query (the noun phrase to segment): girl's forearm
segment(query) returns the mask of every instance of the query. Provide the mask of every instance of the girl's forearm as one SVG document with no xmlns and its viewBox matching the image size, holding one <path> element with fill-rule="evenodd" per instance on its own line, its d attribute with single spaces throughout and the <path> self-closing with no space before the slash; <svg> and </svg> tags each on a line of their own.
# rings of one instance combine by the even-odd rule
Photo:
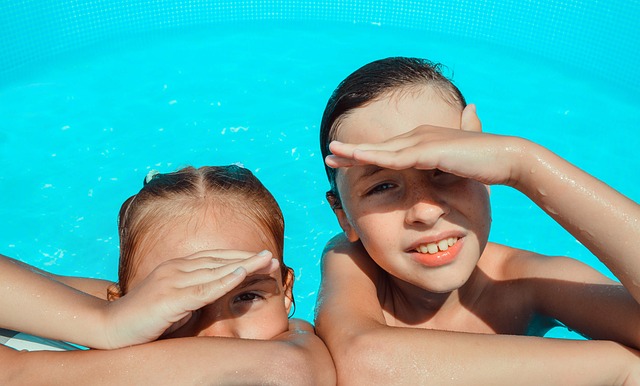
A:
<svg viewBox="0 0 640 386">
<path fill-rule="evenodd" d="M 106 338 L 104 333 L 105 315 L 108 305 L 107 301 L 76 290 L 53 279 L 52 276 L 43 274 L 42 271 L 7 257 L 0 255 L 0 281 L 3 287 L 3 293 L 0 299 L 0 307 L 3 311 L 0 315 L 0 327 L 6 328 L 54 339 L 66 340 L 83 345 L 95 347 L 100 347 Z"/>
<path fill-rule="evenodd" d="M 297 346 L 281 341 L 265 341 L 219 338 L 196 337 L 164 340 L 115 350 L 98 350 L 63 352 L 20 352 L 0 346 L 0 359 L 3 364 L 3 370 L 0 374 L 0 384 L 6 385 L 17 384 L 81 384 L 104 385 L 123 384 L 184 385 L 236 385 L 259 384 L 302 385 L 330 385 L 313 370 L 314 364 L 309 362 L 309 357 Z"/>
</svg>

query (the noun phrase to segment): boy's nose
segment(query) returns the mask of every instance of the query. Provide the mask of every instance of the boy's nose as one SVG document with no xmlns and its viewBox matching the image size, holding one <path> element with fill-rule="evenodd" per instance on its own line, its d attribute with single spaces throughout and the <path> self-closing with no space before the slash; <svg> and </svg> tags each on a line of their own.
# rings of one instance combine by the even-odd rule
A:
<svg viewBox="0 0 640 386">
<path fill-rule="evenodd" d="M 435 225 L 438 220 L 450 211 L 448 205 L 435 197 L 423 195 L 417 195 L 415 193 L 406 212 L 405 217 L 405 223 L 413 226 L 421 224 L 429 227 Z"/>
</svg>

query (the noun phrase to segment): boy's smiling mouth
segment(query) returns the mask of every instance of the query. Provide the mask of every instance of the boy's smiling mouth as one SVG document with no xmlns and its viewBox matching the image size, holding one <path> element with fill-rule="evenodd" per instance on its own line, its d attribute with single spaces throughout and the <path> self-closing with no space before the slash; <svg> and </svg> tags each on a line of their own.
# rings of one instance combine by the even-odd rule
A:
<svg viewBox="0 0 640 386">
<path fill-rule="evenodd" d="M 451 237 L 447 237 L 437 241 L 429 242 L 420 242 L 405 252 L 411 254 L 413 259 L 421 265 L 434 268 L 446 265 L 454 261 L 459 253 L 464 242 L 461 238 L 453 236 Z"/>
<path fill-rule="evenodd" d="M 450 247 L 454 245 L 459 239 L 455 237 L 449 237 L 444 239 L 443 239 L 436 242 L 432 242 L 418 245 L 413 251 L 423 254 L 434 254 L 445 251 Z"/>
</svg>

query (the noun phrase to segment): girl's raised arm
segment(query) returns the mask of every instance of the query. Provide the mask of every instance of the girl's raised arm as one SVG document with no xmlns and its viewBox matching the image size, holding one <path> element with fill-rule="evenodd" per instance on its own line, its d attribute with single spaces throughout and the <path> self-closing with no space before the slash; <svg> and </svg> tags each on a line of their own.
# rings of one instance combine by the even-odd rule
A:
<svg viewBox="0 0 640 386">
<path fill-rule="evenodd" d="M 110 349 L 153 341 L 168 329 L 188 320 L 192 312 L 212 302 L 242 282 L 248 273 L 273 265 L 270 252 L 251 256 L 235 263 L 217 267 L 217 261 L 214 257 L 203 255 L 169 260 L 160 265 L 142 282 L 126 296 L 110 302 L 72 288 L 56 280 L 55 276 L 0 254 L 0 281 L 5 289 L 0 297 L 0 327 L 49 338 L 67 341 L 89 347 Z"/>
</svg>

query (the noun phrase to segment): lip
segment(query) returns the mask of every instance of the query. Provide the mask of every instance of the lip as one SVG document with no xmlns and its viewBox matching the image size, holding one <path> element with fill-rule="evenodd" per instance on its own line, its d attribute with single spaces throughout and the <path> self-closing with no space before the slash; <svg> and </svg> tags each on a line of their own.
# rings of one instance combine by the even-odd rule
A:
<svg viewBox="0 0 640 386">
<path fill-rule="evenodd" d="M 415 250 L 419 245 L 425 244 L 424 242 L 420 243 L 416 243 L 414 248 L 408 252 L 415 261 L 424 266 L 431 267 L 440 267 L 451 263 L 456 259 L 461 249 L 465 238 L 459 237 L 456 243 L 448 248 L 446 251 L 440 251 L 434 254 L 425 253 L 421 253 Z"/>
</svg>

